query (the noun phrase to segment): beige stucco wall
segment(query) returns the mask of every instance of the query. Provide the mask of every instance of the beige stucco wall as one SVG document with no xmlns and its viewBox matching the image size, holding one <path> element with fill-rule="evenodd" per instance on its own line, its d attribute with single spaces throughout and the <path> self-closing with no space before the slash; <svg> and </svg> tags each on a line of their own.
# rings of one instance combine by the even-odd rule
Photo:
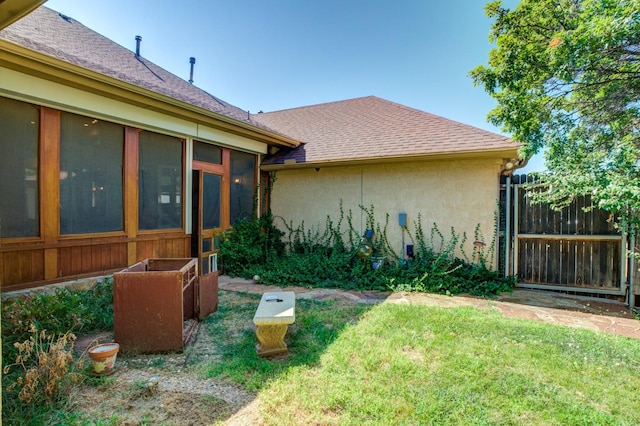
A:
<svg viewBox="0 0 640 426">
<path fill-rule="evenodd" d="M 271 204 L 273 214 L 282 218 L 296 226 L 303 222 L 306 228 L 323 228 L 328 216 L 337 221 L 341 199 L 345 213 L 352 210 L 354 227 L 364 233 L 366 218 L 359 206 L 374 207 L 376 222 L 384 226 L 386 213 L 390 215 L 387 236 L 397 254 L 402 253 L 402 229 L 398 224 L 399 213 L 406 213 L 408 230 L 405 234 L 405 244 L 411 243 L 407 233 L 415 234 L 415 223 L 420 213 L 426 238 L 434 222 L 445 236 L 449 236 L 453 226 L 456 233 L 466 232 L 468 237 L 465 250 L 470 259 L 473 252 L 474 232 L 478 223 L 488 248 L 495 234 L 495 217 L 499 188 L 500 159 L 468 159 L 394 163 L 322 168 L 281 170 L 277 171 Z"/>
</svg>

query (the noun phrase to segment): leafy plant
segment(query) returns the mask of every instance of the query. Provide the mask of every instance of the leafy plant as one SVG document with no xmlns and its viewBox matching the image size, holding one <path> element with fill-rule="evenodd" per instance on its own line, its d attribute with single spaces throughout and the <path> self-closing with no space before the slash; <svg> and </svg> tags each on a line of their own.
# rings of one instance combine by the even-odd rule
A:
<svg viewBox="0 0 640 426">
<path fill-rule="evenodd" d="M 103 283 L 99 283 L 90 290 L 70 290 L 66 288 L 56 288 L 52 294 L 35 292 L 25 297 L 7 299 L 2 304 L 2 325 L 4 338 L 3 343 L 3 354 L 12 360 L 16 355 L 14 343 L 28 340 L 31 334 L 32 325 L 41 330 L 46 330 L 54 334 L 64 334 L 68 332 L 86 332 L 100 330 L 108 330 L 113 328 L 113 278 L 108 276 Z"/>
<path fill-rule="evenodd" d="M 233 228 L 226 231 L 223 235 L 220 251 L 223 266 L 226 273 L 234 275 L 251 276 L 255 265 L 263 264 L 284 252 L 284 243 L 280 240 L 284 233 L 274 226 L 271 215 L 266 215 L 257 219 L 241 219 L 237 221 Z"/>
<path fill-rule="evenodd" d="M 274 225 L 272 216 L 268 215 L 258 220 L 242 222 L 238 228 L 227 234 L 221 250 L 226 273 L 251 278 L 257 275 L 262 283 L 281 286 L 296 285 L 311 287 L 329 287 L 356 290 L 382 290 L 425 291 L 449 294 L 467 293 L 477 295 L 491 295 L 510 290 L 516 281 L 501 277 L 487 266 L 492 263 L 495 239 L 487 246 L 478 224 L 474 232 L 475 243 L 471 259 L 463 252 L 467 238 L 466 233 L 458 234 L 452 227 L 449 236 L 445 236 L 434 223 L 427 234 L 424 230 L 420 214 L 414 225 L 414 232 L 408 234 L 415 247 L 413 259 L 403 259 L 395 252 L 386 235 L 389 218 L 387 213 L 384 224 L 375 222 L 374 207 L 360 206 L 366 217 L 365 227 L 373 232 L 371 237 L 364 239 L 370 246 L 368 255 L 358 256 L 363 239 L 353 227 L 353 216 L 351 211 L 345 213 L 340 203 L 339 214 L 335 221 L 328 217 L 323 227 L 307 228 L 303 222 L 297 227 L 281 218 L 283 233 Z M 457 253 L 462 253 L 464 260 L 457 257 Z"/>
<path fill-rule="evenodd" d="M 640 224 L 640 145 L 638 136 L 640 89 L 639 69 L 640 53 L 640 1 L 521 0 L 514 8 L 506 8 L 500 0 L 486 4 L 486 14 L 492 21 L 489 37 L 496 47 L 490 52 L 487 65 L 481 65 L 470 72 L 475 84 L 483 87 L 498 103 L 488 115 L 489 121 L 511 135 L 513 140 L 520 143 L 523 159 L 540 152 L 544 152 L 546 171 L 539 175 L 540 183 L 545 184 L 545 191 L 531 191 L 533 201 L 546 203 L 559 210 L 581 196 L 591 196 L 596 206 L 610 212 L 621 233 L 634 234 Z"/>
</svg>

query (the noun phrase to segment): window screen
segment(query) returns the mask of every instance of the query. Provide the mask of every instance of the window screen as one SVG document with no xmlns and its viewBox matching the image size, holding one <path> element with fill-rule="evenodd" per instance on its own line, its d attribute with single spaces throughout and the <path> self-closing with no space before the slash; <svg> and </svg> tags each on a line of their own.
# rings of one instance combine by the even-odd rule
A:
<svg viewBox="0 0 640 426">
<path fill-rule="evenodd" d="M 143 230 L 182 228 L 182 141 L 177 138 L 147 131 L 141 131 L 139 135 L 139 228 Z"/>
<path fill-rule="evenodd" d="M 39 107 L 22 102 L 0 97 L 0 164 L 0 219 L 0 238 L 25 237 L 39 236 L 38 162 L 39 114 Z"/>
<path fill-rule="evenodd" d="M 194 141 L 193 160 L 201 161 L 216 164 L 222 164 L 222 150 L 220 147 L 198 141 Z"/>
<path fill-rule="evenodd" d="M 238 151 L 231 151 L 231 162 L 230 167 L 231 171 L 230 208 L 230 217 L 232 225 L 236 223 L 238 219 L 245 218 L 250 219 L 254 212 L 255 174 L 256 156 Z"/>
<path fill-rule="evenodd" d="M 63 112 L 61 114 L 60 153 L 60 234 L 75 234 L 96 233 L 123 230 L 123 160 L 124 128 L 120 125 L 88 117 Z"/>
<path fill-rule="evenodd" d="M 221 211 L 221 188 L 222 176 L 206 173 L 203 176 L 203 218 L 203 229 L 213 229 L 221 227 L 220 213 Z"/>
</svg>

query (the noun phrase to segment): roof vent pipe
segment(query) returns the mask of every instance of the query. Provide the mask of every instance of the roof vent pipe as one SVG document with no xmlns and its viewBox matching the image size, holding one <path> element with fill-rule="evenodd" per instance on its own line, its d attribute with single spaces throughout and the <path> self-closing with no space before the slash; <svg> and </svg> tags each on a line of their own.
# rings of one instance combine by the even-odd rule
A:
<svg viewBox="0 0 640 426">
<path fill-rule="evenodd" d="M 140 46 L 142 38 L 140 35 L 136 35 L 135 37 L 136 43 L 136 47 L 135 56 L 138 57 L 140 56 Z"/>
<path fill-rule="evenodd" d="M 195 57 L 190 57 L 189 61 L 190 63 L 190 76 L 189 83 L 193 84 L 193 79 L 194 65 L 196 61 Z"/>
</svg>

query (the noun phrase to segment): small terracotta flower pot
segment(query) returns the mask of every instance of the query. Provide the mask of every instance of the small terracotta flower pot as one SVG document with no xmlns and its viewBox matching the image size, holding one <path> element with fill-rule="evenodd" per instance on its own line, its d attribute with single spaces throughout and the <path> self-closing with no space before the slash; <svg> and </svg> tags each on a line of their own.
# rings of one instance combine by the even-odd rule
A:
<svg viewBox="0 0 640 426">
<path fill-rule="evenodd" d="M 98 376 L 112 374 L 115 370 L 115 363 L 119 347 L 118 343 L 112 342 L 114 343 L 107 343 L 94 346 L 88 349 L 88 353 L 91 359 L 93 368 L 93 375 Z"/>
</svg>

